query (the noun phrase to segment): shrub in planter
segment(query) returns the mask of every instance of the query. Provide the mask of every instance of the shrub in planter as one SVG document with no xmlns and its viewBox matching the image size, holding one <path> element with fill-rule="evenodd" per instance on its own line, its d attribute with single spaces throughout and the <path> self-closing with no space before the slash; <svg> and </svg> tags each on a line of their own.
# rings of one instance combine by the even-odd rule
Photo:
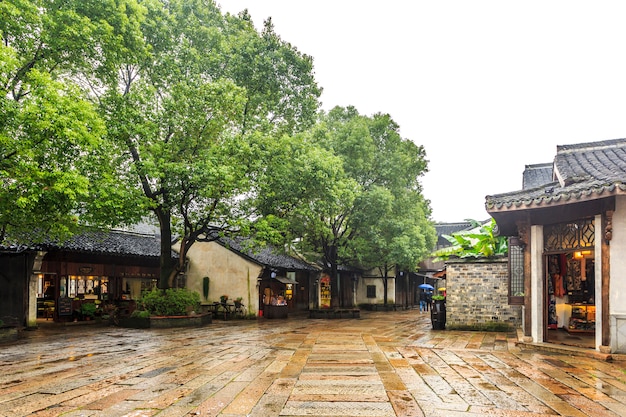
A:
<svg viewBox="0 0 626 417">
<path fill-rule="evenodd" d="M 200 309 L 200 298 L 198 293 L 184 289 L 169 289 L 165 290 L 153 289 L 152 291 L 143 293 L 140 302 L 142 309 L 148 311 L 150 315 L 163 316 L 181 316 L 188 315 L 191 311 L 198 312 Z"/>
<path fill-rule="evenodd" d="M 150 312 L 146 310 L 136 310 L 129 316 L 132 318 L 150 318 Z"/>
<path fill-rule="evenodd" d="M 97 309 L 95 304 L 93 303 L 85 303 L 81 305 L 81 309 L 80 310 L 81 314 L 84 318 L 89 319 L 94 318 L 96 310 Z"/>
</svg>

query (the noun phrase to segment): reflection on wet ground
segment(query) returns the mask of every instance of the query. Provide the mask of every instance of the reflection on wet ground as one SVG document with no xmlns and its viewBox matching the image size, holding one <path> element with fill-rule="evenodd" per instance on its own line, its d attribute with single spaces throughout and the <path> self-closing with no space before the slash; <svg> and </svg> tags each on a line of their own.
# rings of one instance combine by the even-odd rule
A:
<svg viewBox="0 0 626 417">
<path fill-rule="evenodd" d="M 618 361 L 612 363 L 585 356 L 519 349 L 516 333 L 493 333 L 431 330 L 429 316 L 414 310 L 393 312 L 363 312 L 360 319 L 317 320 L 295 315 L 286 320 L 216 321 L 202 328 L 138 330 L 96 326 L 59 326 L 50 324 L 29 332 L 17 343 L 0 345 L 0 416 L 186 416 L 371 416 L 534 416 L 551 415 L 574 416 L 626 416 L 626 364 Z"/>
</svg>

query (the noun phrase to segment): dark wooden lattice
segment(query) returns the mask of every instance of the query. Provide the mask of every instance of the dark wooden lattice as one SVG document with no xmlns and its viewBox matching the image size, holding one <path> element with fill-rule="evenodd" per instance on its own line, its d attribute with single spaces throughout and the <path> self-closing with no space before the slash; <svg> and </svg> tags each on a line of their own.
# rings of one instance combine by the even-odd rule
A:
<svg viewBox="0 0 626 417">
<path fill-rule="evenodd" d="M 594 219 L 582 219 L 577 221 L 547 225 L 544 228 L 544 249 L 548 252 L 568 250 L 588 249 L 594 247 L 595 235 Z"/>
</svg>

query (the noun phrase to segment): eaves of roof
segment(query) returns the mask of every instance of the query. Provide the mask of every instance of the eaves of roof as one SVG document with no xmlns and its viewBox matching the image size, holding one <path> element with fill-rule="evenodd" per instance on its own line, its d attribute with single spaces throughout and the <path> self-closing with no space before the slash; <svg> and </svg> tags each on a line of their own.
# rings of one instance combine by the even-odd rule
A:
<svg viewBox="0 0 626 417">
<path fill-rule="evenodd" d="M 272 268 L 279 268 L 289 270 L 317 271 L 316 267 L 302 260 L 282 252 L 271 246 L 267 246 L 262 248 L 247 248 L 243 243 L 243 239 L 218 238 L 216 242 L 239 255 L 260 265 Z"/>
<path fill-rule="evenodd" d="M 546 184 L 538 184 L 533 188 L 486 197 L 485 205 L 487 212 L 491 214 L 550 207 L 602 199 L 607 197 L 626 194 L 626 138 L 602 141 L 558 146 L 553 165 L 553 181 Z M 539 164 L 537 168 L 542 169 Z"/>
<path fill-rule="evenodd" d="M 580 202 L 595 200 L 616 195 L 626 195 L 626 186 L 625 182 L 606 183 L 596 180 L 588 180 L 561 187 L 558 182 L 548 184 L 544 186 L 530 190 L 525 190 L 486 197 L 485 208 L 489 214 L 511 211 L 534 209 L 549 207 L 553 207 Z"/>
<path fill-rule="evenodd" d="M 96 255 L 128 256 L 141 257 L 156 258 L 160 257 L 160 238 L 152 234 L 144 234 L 122 231 L 113 230 L 109 231 L 95 230 L 74 235 L 66 241 L 53 241 L 33 242 L 29 243 L 23 242 L 3 245 L 2 250 L 9 252 L 38 251 L 63 251 Z M 172 257 L 178 257 L 177 253 L 172 250 Z"/>
</svg>

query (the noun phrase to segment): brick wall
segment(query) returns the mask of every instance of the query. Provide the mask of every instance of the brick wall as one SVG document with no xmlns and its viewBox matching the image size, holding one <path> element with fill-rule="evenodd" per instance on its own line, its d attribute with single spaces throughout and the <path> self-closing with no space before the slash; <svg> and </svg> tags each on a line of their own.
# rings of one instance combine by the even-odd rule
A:
<svg viewBox="0 0 626 417">
<path fill-rule="evenodd" d="M 517 327 L 521 326 L 522 313 L 520 306 L 509 306 L 508 301 L 508 263 L 506 258 L 495 260 L 480 260 L 474 261 L 448 260 L 446 270 L 446 283 L 447 291 L 446 306 L 447 325 L 473 325 L 492 322 L 505 322 Z"/>
</svg>

